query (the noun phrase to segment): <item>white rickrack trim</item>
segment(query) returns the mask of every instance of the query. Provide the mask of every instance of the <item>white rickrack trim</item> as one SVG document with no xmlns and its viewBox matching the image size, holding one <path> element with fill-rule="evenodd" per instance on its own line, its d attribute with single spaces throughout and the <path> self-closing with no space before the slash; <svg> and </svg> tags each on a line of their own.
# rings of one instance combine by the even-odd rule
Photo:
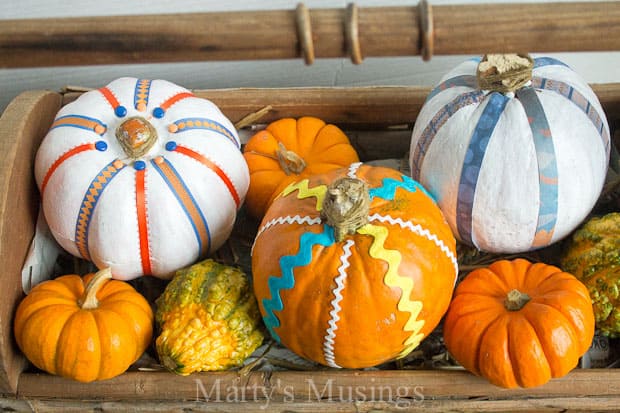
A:
<svg viewBox="0 0 620 413">
<path fill-rule="evenodd" d="M 363 163 L 361 162 L 356 162 L 358 163 L 354 163 L 349 166 L 349 170 L 347 174 L 348 177 L 351 178 L 356 178 L 356 174 L 358 169 L 362 166 Z"/>
<path fill-rule="evenodd" d="M 337 326 L 337 322 L 340 320 L 339 313 L 341 311 L 340 302 L 342 301 L 343 297 L 341 293 L 344 288 L 344 283 L 347 277 L 346 271 L 350 265 L 349 260 L 352 254 L 351 249 L 355 243 L 353 240 L 347 240 L 346 244 L 343 246 L 344 254 L 340 257 L 341 265 L 338 269 L 338 275 L 335 280 L 337 286 L 333 291 L 335 298 L 331 301 L 332 309 L 329 313 L 331 317 L 329 321 L 328 320 L 329 327 L 326 331 L 323 348 L 325 360 L 330 367 L 337 368 L 341 368 L 335 361 L 334 349 Z"/>
<path fill-rule="evenodd" d="M 315 217 L 307 216 L 301 217 L 300 215 L 291 216 L 279 217 L 271 220 L 264 224 L 258 231 L 255 237 L 254 242 L 251 249 L 251 255 L 253 255 L 254 246 L 260 235 L 266 230 L 276 225 L 290 224 L 302 224 L 315 225 L 321 223 L 321 217 Z"/>
<path fill-rule="evenodd" d="M 457 258 L 451 250 L 434 234 L 433 234 L 427 229 L 418 224 L 414 224 L 409 221 L 404 221 L 400 218 L 394 218 L 388 215 L 384 216 L 378 214 L 369 215 L 369 221 L 377 221 L 394 225 L 398 225 L 402 228 L 408 229 L 416 234 L 426 238 L 431 241 L 440 248 L 440 249 L 451 261 L 453 265 L 455 273 L 455 283 L 459 272 Z"/>
</svg>

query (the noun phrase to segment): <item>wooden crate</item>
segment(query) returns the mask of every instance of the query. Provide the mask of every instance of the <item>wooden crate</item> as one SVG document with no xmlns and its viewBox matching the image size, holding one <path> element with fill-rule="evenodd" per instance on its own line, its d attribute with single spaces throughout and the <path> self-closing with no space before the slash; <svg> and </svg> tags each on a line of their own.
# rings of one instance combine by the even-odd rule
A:
<svg viewBox="0 0 620 413">
<path fill-rule="evenodd" d="M 46 91 L 29 91 L 18 96 L 9 106 L 0 119 L 0 148 L 3 158 L 0 168 L 0 250 L 2 297 L 0 305 L 0 407 L 17 410 L 82 411 L 86 409 L 101 411 L 183 411 L 206 410 L 229 411 L 329 411 L 337 412 L 386 410 L 403 411 L 574 411 L 583 410 L 616 411 L 620 405 L 620 369 L 579 369 L 537 388 L 509 390 L 493 386 L 463 370 L 344 370 L 254 372 L 243 376 L 237 372 L 203 373 L 182 377 L 166 372 L 132 371 L 110 380 L 85 384 L 41 373 L 25 372 L 27 362 L 17 349 L 12 333 L 12 322 L 16 306 L 23 295 L 20 276 L 25 257 L 34 232 L 38 210 L 38 194 L 33 175 L 33 163 L 36 150 L 59 108 L 78 94 Z M 197 95 L 214 101 L 233 122 L 267 105 L 273 108 L 261 121 L 266 123 L 282 117 L 316 116 L 345 129 L 364 160 L 402 157 L 409 147 L 412 125 L 430 89 L 418 87 L 369 87 L 363 88 L 245 89 L 195 91 Z M 617 139 L 620 123 L 620 84 L 591 85 L 602 103 Z"/>
</svg>

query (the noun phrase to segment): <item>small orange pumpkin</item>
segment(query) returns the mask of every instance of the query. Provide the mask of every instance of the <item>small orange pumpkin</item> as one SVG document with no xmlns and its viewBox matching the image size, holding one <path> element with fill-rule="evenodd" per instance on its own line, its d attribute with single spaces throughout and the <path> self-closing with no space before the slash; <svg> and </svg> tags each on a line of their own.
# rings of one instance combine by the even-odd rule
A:
<svg viewBox="0 0 620 413">
<path fill-rule="evenodd" d="M 443 329 L 446 347 L 455 359 L 465 368 L 475 374 L 484 377 L 494 384 L 506 388 L 539 386 L 551 379 L 563 376 L 576 366 L 580 358 L 589 348 L 593 338 L 595 326 L 592 304 L 586 287 L 572 275 L 554 266 L 542 263 L 533 264 L 524 259 L 498 260 L 488 267 L 474 270 L 458 285 L 452 302 L 447 312 Z"/>
<path fill-rule="evenodd" d="M 250 171 L 250 184 L 246 198 L 246 206 L 250 214 L 259 219 L 263 217 L 268 207 L 275 198 L 288 184 L 314 174 L 323 173 L 346 166 L 359 160 L 356 152 L 346 135 L 336 125 L 326 124 L 323 120 L 313 117 L 303 117 L 298 119 L 286 118 L 273 122 L 250 138 L 244 148 L 244 155 Z"/>
<path fill-rule="evenodd" d="M 111 269 L 107 268 L 95 274 L 88 274 L 83 278 L 77 275 L 67 275 L 38 284 L 19 304 L 15 317 L 14 332 L 18 346 L 29 360 L 37 367 L 49 373 L 84 382 L 107 379 L 121 374 L 142 355 L 152 339 L 153 313 L 146 299 L 127 283 L 112 279 Z"/>
</svg>

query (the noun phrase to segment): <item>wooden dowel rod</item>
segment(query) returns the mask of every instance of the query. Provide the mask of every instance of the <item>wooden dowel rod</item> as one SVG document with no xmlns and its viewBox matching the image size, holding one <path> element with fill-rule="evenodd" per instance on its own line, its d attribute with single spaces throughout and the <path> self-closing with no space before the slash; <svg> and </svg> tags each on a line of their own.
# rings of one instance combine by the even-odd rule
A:
<svg viewBox="0 0 620 413">
<path fill-rule="evenodd" d="M 295 10 L 267 11 L 88 17 L 52 19 L 25 19 L 0 21 L 0 68 L 160 62 L 275 59 L 303 58 L 303 52 L 299 42 Z M 576 2 L 568 3 L 433 5 L 433 27 L 434 55 L 462 54 L 481 54 L 491 52 L 528 52 L 603 51 L 620 50 L 620 2 Z M 359 43 L 363 57 L 421 55 L 420 20 L 418 7 L 399 7 L 358 8 L 358 29 Z M 319 58 L 342 57 L 347 55 L 345 32 L 346 9 L 311 9 L 309 13 L 315 57 Z"/>
</svg>

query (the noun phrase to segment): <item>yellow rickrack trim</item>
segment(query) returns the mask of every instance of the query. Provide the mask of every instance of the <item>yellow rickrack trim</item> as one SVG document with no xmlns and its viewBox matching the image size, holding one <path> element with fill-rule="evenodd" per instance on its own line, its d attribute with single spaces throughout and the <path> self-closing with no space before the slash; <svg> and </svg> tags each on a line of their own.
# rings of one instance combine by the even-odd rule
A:
<svg viewBox="0 0 620 413">
<path fill-rule="evenodd" d="M 369 254 L 372 258 L 385 260 L 388 264 L 388 268 L 383 281 L 390 287 L 397 287 L 401 289 L 402 293 L 401 297 L 397 305 L 398 310 L 404 312 L 410 312 L 410 317 L 404 327 L 404 331 L 412 333 L 404 343 L 405 347 L 398 357 L 401 358 L 405 356 L 418 346 L 424 337 L 420 331 L 424 325 L 424 320 L 417 320 L 423 306 L 421 301 L 413 301 L 410 299 L 414 286 L 413 280 L 409 278 L 399 275 L 398 271 L 402 258 L 400 252 L 393 250 L 388 250 L 383 247 L 388 235 L 388 230 L 384 227 L 369 224 L 367 224 L 357 230 L 358 234 L 371 235 L 374 239 L 370 247 Z"/>
<path fill-rule="evenodd" d="M 302 181 L 290 184 L 281 192 L 281 196 L 286 196 L 298 189 L 297 199 L 303 199 L 311 197 L 316 197 L 317 200 L 316 205 L 316 210 L 321 212 L 323 203 L 327 190 L 327 185 L 319 185 L 310 189 L 308 185 L 309 181 L 307 178 Z"/>
</svg>

